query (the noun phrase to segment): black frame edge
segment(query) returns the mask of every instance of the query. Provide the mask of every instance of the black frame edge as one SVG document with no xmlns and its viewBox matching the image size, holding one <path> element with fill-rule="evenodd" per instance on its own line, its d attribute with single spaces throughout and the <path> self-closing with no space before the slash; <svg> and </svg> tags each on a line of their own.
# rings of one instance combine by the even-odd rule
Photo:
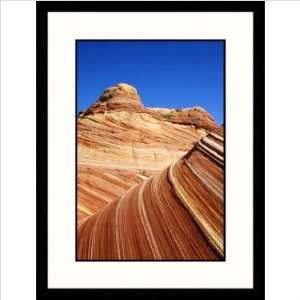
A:
<svg viewBox="0 0 300 300">
<path fill-rule="evenodd" d="M 257 299 L 263 299 L 265 295 L 265 8 L 264 3 L 257 2 L 264 5 L 259 5 L 259 9 L 255 10 L 253 23 L 254 41 L 253 65 L 254 67 L 253 74 L 254 78 L 253 109 L 253 131 L 254 135 L 253 140 L 253 146 L 254 150 L 253 157 L 253 212 L 254 216 L 253 220 L 254 236 L 254 289 L 257 294 Z"/>
<path fill-rule="evenodd" d="M 48 276 L 47 271 L 47 266 L 48 246 L 47 235 L 48 213 L 47 209 L 48 189 L 48 105 L 47 96 L 48 92 L 47 85 L 48 76 L 47 49 L 47 31 L 48 33 L 47 22 L 48 17 L 46 7 L 42 7 L 40 2 L 37 2 L 36 7 L 36 132 L 37 136 L 36 147 L 36 210 L 37 210 L 36 217 L 36 279 L 36 285 L 37 299 L 42 299 L 47 289 Z"/>
<path fill-rule="evenodd" d="M 36 70 L 37 74 L 36 83 L 36 103 L 37 107 L 36 111 L 37 137 L 36 150 L 37 154 L 36 167 L 37 176 L 36 181 L 36 191 L 37 195 L 36 208 L 37 235 L 36 240 L 37 262 L 36 260 L 37 282 L 36 291 L 38 300 L 57 299 L 92 299 L 100 296 L 106 299 L 110 299 L 122 296 L 128 296 L 136 298 L 144 297 L 148 299 L 154 299 L 165 297 L 187 296 L 195 298 L 201 296 L 205 298 L 216 299 L 223 297 L 230 297 L 230 299 L 264 299 L 265 289 L 265 252 L 265 229 L 264 220 L 265 206 L 264 202 L 265 186 L 264 180 L 265 172 L 265 103 L 264 99 L 265 89 L 264 77 L 265 71 L 265 43 L 265 6 L 264 1 L 247 1 L 183 2 L 164 2 L 101 2 L 85 1 L 72 2 L 64 1 L 60 2 L 52 1 L 43 2 L 37 1 L 36 6 L 37 36 L 36 41 L 37 61 Z M 133 12 L 146 11 L 152 12 L 159 11 L 179 12 L 192 11 L 217 11 L 226 12 L 230 11 L 237 12 L 248 11 L 254 13 L 254 99 L 253 103 L 254 114 L 253 118 L 254 123 L 254 215 L 254 289 L 248 289 L 48 289 L 47 283 L 48 279 L 47 272 L 47 227 L 43 225 L 47 224 L 47 183 L 48 165 L 47 158 L 48 154 L 47 145 L 47 117 L 48 113 L 47 104 L 47 13 L 53 11 L 92 11 L 90 10 L 109 11 L 129 11 Z"/>
</svg>

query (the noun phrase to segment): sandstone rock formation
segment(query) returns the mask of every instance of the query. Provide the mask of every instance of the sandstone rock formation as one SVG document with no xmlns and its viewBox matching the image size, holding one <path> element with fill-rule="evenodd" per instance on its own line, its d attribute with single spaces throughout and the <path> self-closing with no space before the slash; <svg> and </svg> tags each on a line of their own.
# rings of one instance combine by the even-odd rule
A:
<svg viewBox="0 0 300 300">
<path fill-rule="evenodd" d="M 222 125 L 213 130 L 212 132 L 214 132 L 222 136 L 224 136 L 224 124 L 222 124 Z"/>
<path fill-rule="evenodd" d="M 223 187 L 224 182 L 223 140 L 222 136 L 214 133 L 203 138 L 185 155 L 175 163 L 166 168 L 158 174 L 133 187 L 118 200 L 111 203 L 102 211 L 90 217 L 78 227 L 78 259 L 117 260 L 219 260 L 224 258 L 224 210 Z"/>
<path fill-rule="evenodd" d="M 199 107 L 192 107 L 194 108 L 175 109 L 157 108 L 147 109 L 147 113 L 151 115 L 160 119 L 174 123 L 174 124 L 191 125 L 195 126 L 196 128 L 200 128 L 208 130 L 212 130 L 217 128 L 216 124 L 212 116 L 206 112 L 203 108 Z"/>
<path fill-rule="evenodd" d="M 201 108 L 176 110 L 172 109 L 156 109 L 144 108 L 136 89 L 126 84 L 119 84 L 114 87 L 106 89 L 96 102 L 84 112 L 80 113 L 77 119 L 77 142 L 78 148 L 77 177 L 77 215 L 79 224 L 84 218 L 92 215 L 109 203 L 119 198 L 134 184 L 138 183 L 155 174 L 181 157 L 192 147 L 192 143 L 207 134 L 207 129 L 217 128 L 213 118 Z M 190 115 L 196 116 L 192 119 Z"/>
<path fill-rule="evenodd" d="M 137 91 L 134 87 L 125 83 L 120 83 L 115 86 L 110 87 L 104 90 L 104 91 L 100 96 L 96 102 L 85 112 L 82 114 L 85 115 L 91 114 L 93 113 L 117 110 L 128 111 L 141 111 L 144 107 L 141 101 Z"/>
<path fill-rule="evenodd" d="M 223 130 L 218 127 L 210 114 L 200 107 L 181 109 L 157 108 L 145 108 L 136 89 L 128 84 L 119 84 L 105 90 L 91 107 L 78 114 L 77 121 L 77 194 L 78 250 L 77 255 L 79 259 L 208 259 L 217 260 L 223 258 Z M 128 245 L 137 242 L 136 246 Z"/>
</svg>

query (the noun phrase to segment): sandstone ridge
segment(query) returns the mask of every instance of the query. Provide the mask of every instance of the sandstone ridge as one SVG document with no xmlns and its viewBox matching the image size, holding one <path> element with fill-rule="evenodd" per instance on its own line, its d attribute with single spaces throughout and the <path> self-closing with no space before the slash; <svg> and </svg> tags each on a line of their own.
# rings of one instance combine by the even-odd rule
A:
<svg viewBox="0 0 300 300">
<path fill-rule="evenodd" d="M 107 205 L 105 209 L 88 218 L 78 226 L 78 259 L 115 260 L 222 260 L 224 256 L 224 168 L 223 137 L 216 133 L 211 133 L 196 142 L 190 151 L 176 162 L 155 175 L 132 187 L 117 200 Z"/>
<path fill-rule="evenodd" d="M 196 107 L 179 109 L 159 108 L 145 108 L 143 104 L 136 88 L 126 83 L 120 83 L 104 90 L 95 103 L 90 106 L 86 111 L 79 113 L 79 117 L 83 117 L 89 115 L 97 113 L 103 113 L 111 111 L 130 111 L 138 113 L 146 113 L 157 119 L 177 124 L 193 125 L 197 128 L 202 128 L 210 130 L 216 129 L 217 126 L 213 117 L 201 107 Z"/>
</svg>

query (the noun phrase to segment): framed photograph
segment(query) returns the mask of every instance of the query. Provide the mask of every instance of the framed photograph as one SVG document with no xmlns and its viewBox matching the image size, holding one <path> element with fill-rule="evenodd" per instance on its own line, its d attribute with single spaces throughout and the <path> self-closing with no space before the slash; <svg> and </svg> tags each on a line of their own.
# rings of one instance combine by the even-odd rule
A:
<svg viewBox="0 0 300 300">
<path fill-rule="evenodd" d="M 37 2 L 37 299 L 92 299 L 96 297 L 133 296 L 150 298 L 171 297 L 175 295 L 219 298 L 225 296 L 235 299 L 264 299 L 264 2 Z"/>
</svg>

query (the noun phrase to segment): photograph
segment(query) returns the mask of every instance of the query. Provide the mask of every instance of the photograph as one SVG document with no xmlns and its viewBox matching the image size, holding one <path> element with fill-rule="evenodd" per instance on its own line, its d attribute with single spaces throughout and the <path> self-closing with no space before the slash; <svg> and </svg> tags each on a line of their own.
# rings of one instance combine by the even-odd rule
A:
<svg viewBox="0 0 300 300">
<path fill-rule="evenodd" d="M 76 261 L 225 261 L 225 143 L 226 124 L 225 119 L 225 40 L 85 40 L 76 39 L 76 146 L 76 196 L 74 200 L 76 208 L 76 253 Z"/>
</svg>

